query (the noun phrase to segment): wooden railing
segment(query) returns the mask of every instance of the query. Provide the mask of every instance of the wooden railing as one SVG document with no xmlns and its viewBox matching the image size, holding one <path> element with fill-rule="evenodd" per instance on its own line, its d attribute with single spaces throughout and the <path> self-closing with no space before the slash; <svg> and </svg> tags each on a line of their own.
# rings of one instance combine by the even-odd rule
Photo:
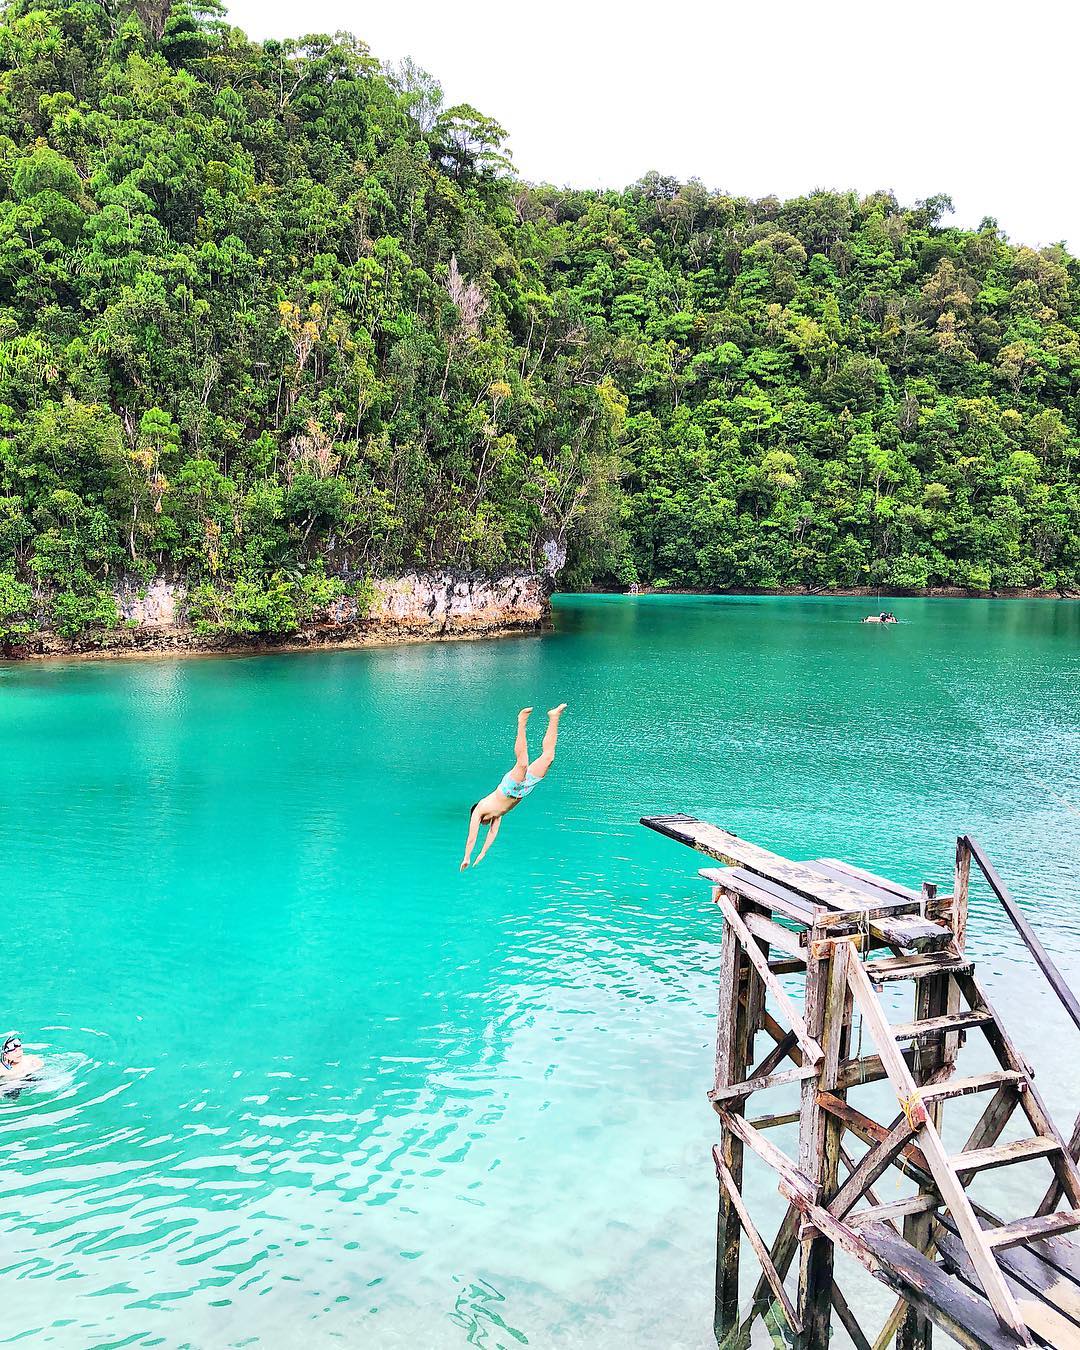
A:
<svg viewBox="0 0 1080 1350">
<path fill-rule="evenodd" d="M 960 836 L 957 841 L 957 876 L 964 874 L 965 908 L 966 904 L 966 874 L 969 861 L 974 860 L 1026 946 L 1076 1027 L 1080 1030 L 1080 1003 L 978 842 L 969 836 Z M 1042 1215 L 1053 1212 L 1063 1194 L 1056 1178 L 1043 1198 L 1036 1213 Z M 1080 1159 L 1080 1114 L 1078 1114 L 1067 1148 L 1074 1161 Z"/>
<path fill-rule="evenodd" d="M 1080 1002 L 1049 955 L 1002 879 L 977 841 L 969 836 L 962 836 L 958 841 L 958 851 L 965 846 L 974 860 L 1020 936 L 1075 1025 L 1080 1029 Z"/>
</svg>

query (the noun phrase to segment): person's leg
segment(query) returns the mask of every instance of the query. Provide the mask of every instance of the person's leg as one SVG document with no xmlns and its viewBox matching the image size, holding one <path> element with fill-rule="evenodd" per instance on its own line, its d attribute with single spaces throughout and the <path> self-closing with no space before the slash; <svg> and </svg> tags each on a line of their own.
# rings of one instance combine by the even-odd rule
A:
<svg viewBox="0 0 1080 1350">
<path fill-rule="evenodd" d="M 515 782 L 523 782 L 529 765 L 527 738 L 527 723 L 532 707 L 521 709 L 518 714 L 515 744 L 515 752 L 516 762 L 510 773 Z"/>
<path fill-rule="evenodd" d="M 567 705 L 561 704 L 548 711 L 548 723 L 542 743 L 542 751 L 540 756 L 527 767 L 529 771 L 536 779 L 542 779 L 546 774 L 554 759 L 555 755 L 560 719 Z"/>
</svg>

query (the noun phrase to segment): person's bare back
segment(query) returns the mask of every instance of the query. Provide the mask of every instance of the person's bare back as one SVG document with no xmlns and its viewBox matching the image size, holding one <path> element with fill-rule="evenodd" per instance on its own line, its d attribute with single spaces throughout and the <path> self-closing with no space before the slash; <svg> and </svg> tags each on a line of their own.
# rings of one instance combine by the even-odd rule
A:
<svg viewBox="0 0 1080 1350">
<path fill-rule="evenodd" d="M 548 723 L 542 743 L 541 755 L 529 762 L 527 740 L 527 724 L 532 707 L 521 709 L 518 715 L 515 742 L 515 765 L 505 776 L 496 789 L 482 798 L 471 808 L 469 827 L 464 858 L 458 870 L 464 871 L 470 866 L 471 858 L 481 824 L 489 825 L 488 833 L 475 864 L 479 865 L 497 836 L 502 818 L 519 804 L 545 777 L 554 760 L 560 720 L 567 705 L 563 703 L 548 711 Z"/>
</svg>

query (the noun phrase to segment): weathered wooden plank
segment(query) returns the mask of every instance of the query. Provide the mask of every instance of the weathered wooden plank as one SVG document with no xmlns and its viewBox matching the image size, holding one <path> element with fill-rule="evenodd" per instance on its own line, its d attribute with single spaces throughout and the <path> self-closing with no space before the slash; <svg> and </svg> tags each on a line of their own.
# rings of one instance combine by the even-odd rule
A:
<svg viewBox="0 0 1080 1350">
<path fill-rule="evenodd" d="M 917 897 L 911 900 L 888 896 L 883 900 L 861 895 L 859 909 L 841 908 L 831 910 L 831 917 L 839 921 L 859 922 L 862 918 L 897 918 L 909 916 L 921 916 L 922 901 Z M 802 897 L 796 892 L 778 882 L 770 880 L 755 872 L 739 867 L 724 870 L 739 882 L 754 885 L 790 905 L 800 904 L 808 909 L 810 916 L 820 913 L 823 906 Z"/>
<path fill-rule="evenodd" d="M 983 1299 L 974 1297 L 962 1283 L 949 1277 L 940 1267 L 912 1248 L 887 1225 L 869 1224 L 857 1231 L 837 1220 L 824 1207 L 789 1193 L 785 1183 L 781 1183 L 781 1191 L 800 1208 L 810 1222 L 880 1281 L 923 1311 L 966 1350 L 1015 1350 L 1019 1345 L 1030 1345 L 1030 1339 L 1014 1334 L 1000 1324 L 993 1311 Z"/>
<path fill-rule="evenodd" d="M 1012 1294 L 1021 1310 L 1027 1326 L 1053 1350 L 1080 1350 L 1080 1330 L 1055 1307 L 1040 1297 L 1032 1295 L 1032 1291 L 1014 1277 L 1010 1271 L 1006 1271 L 1005 1278 Z M 974 1290 L 978 1291 L 979 1283 L 970 1256 L 957 1235 L 947 1230 L 939 1236 L 939 1248 L 947 1265 Z"/>
<path fill-rule="evenodd" d="M 962 1152 L 981 1150 L 996 1143 L 1019 1104 L 1019 1095 L 1012 1085 L 1004 1085 L 994 1094 L 964 1145 Z M 962 1185 L 967 1185 L 975 1174 L 958 1169 L 958 1177 Z"/>
<path fill-rule="evenodd" d="M 795 932 L 753 911 L 747 911 L 744 916 L 745 922 L 754 936 L 770 946 L 776 947 L 801 963 L 805 965 L 805 956 L 802 933 Z"/>
<path fill-rule="evenodd" d="M 920 1143 L 940 1195 L 952 1212 L 991 1305 L 1001 1322 L 1024 1341 L 1029 1339 L 1007 1285 L 988 1248 L 969 1200 L 958 1180 L 943 1146 L 934 1121 L 928 1115 L 914 1080 L 893 1039 L 880 1004 L 862 964 L 853 960 L 848 967 L 848 980 L 853 995 L 909 1121 L 922 1128 Z"/>
<path fill-rule="evenodd" d="M 1041 1214 L 1052 1212 L 1061 1197 L 1061 1185 L 1056 1175 L 1054 1180 L 1039 1205 L 1037 1213 Z M 1074 1162 L 1080 1159 L 1080 1116 L 1078 1114 L 1067 1146 L 1069 1156 Z"/>
<path fill-rule="evenodd" d="M 763 1160 L 768 1166 L 793 1187 L 809 1195 L 817 1194 L 813 1180 L 801 1172 L 795 1161 L 788 1156 L 744 1119 L 735 1115 L 723 1108 L 716 1109 L 724 1126 Z"/>
<path fill-rule="evenodd" d="M 1029 1066 L 1014 1043 L 979 982 L 972 976 L 960 977 L 960 984 L 973 1006 L 981 1006 L 991 1013 L 993 1020 L 983 1030 L 991 1048 L 1004 1068 L 1025 1074 L 1025 1089 L 1020 1100 L 1020 1105 L 1036 1134 L 1052 1139 L 1059 1145 L 1059 1151 L 1050 1156 L 1056 1179 L 1072 1207 L 1080 1209 L 1080 1173 L 1042 1099 Z M 1049 1212 L 1045 1199 L 1038 1209 L 1038 1213 Z"/>
<path fill-rule="evenodd" d="M 751 984 L 756 978 L 755 970 L 748 965 L 744 949 L 734 928 L 725 924 L 722 937 L 714 1075 L 714 1091 L 745 1080 L 747 1064 L 747 1020 L 745 1011 Z M 714 1327 L 719 1342 L 737 1325 L 739 1317 L 738 1275 L 739 1271 L 741 1226 L 736 1211 L 722 1188 L 718 1195 L 714 1303 Z M 742 1145 L 730 1131 L 722 1131 L 720 1148 L 724 1163 L 738 1186 L 742 1179 Z M 735 1098 L 735 1111 L 743 1109 L 742 1100 Z M 741 978 L 745 966 L 746 978 Z"/>
<path fill-rule="evenodd" d="M 1030 1139 L 1024 1139 L 979 1150 L 968 1151 L 955 1155 L 951 1160 L 952 1165 L 958 1172 L 961 1168 L 966 1174 L 997 1168 L 1050 1155 L 1059 1151 L 1059 1145 L 1052 1139 L 1037 1137 Z"/>
<path fill-rule="evenodd" d="M 795 1123 L 800 1119 L 800 1111 L 788 1112 L 762 1116 L 751 1119 L 748 1123 L 756 1130 L 761 1131 Z"/>
<path fill-rule="evenodd" d="M 792 1051 L 797 1046 L 797 1037 L 793 1031 L 788 1031 L 766 1056 L 748 1074 L 748 1078 L 760 1078 L 769 1076 L 778 1065 L 790 1056 Z"/>
<path fill-rule="evenodd" d="M 742 896 L 753 903 L 775 911 L 805 929 L 813 923 L 815 910 L 811 904 L 791 895 L 790 901 L 770 894 L 765 888 L 761 878 L 755 877 L 740 878 L 737 874 L 738 869 L 702 868 L 697 874 L 710 883 Z"/>
<path fill-rule="evenodd" d="M 763 1013 L 762 1020 L 762 1030 L 772 1037 L 775 1042 L 779 1044 L 788 1035 L 788 1030 L 772 1017 L 766 1009 Z M 788 1052 L 788 1058 L 798 1066 L 802 1066 L 803 1059 L 801 1053 L 795 1044 Z"/>
<path fill-rule="evenodd" d="M 1069 1273 L 1070 1258 L 1061 1254 L 1062 1247 L 1076 1253 L 1077 1249 L 1065 1236 L 1041 1240 L 1033 1240 L 1029 1247 L 1006 1248 L 996 1253 L 998 1263 L 1009 1277 L 1018 1281 L 1039 1300 L 1050 1304 L 1080 1328 L 1080 1285 Z M 955 1233 L 955 1224 L 946 1212 L 940 1217 L 944 1229 Z M 995 1225 L 987 1230 L 989 1236 L 999 1226 L 999 1222 L 987 1217 Z"/>
<path fill-rule="evenodd" d="M 847 1061 L 841 1065 L 838 1077 L 838 1088 L 845 1089 L 880 1080 L 888 1076 L 879 1056 L 866 1056 L 860 1059 Z M 915 1060 L 915 1051 L 911 1049 L 901 1051 L 905 1061 L 911 1066 Z"/>
<path fill-rule="evenodd" d="M 761 952 L 733 903 L 718 890 L 716 901 L 728 924 L 732 926 L 740 939 L 746 952 L 776 1004 L 786 1018 L 795 1034 L 806 1061 L 811 1064 L 819 1063 L 823 1056 L 822 1049 L 810 1034 L 802 1015 L 778 980 L 769 969 L 767 958 Z"/>
<path fill-rule="evenodd" d="M 828 1205 L 830 1211 L 837 1219 L 843 1219 L 868 1189 L 891 1165 L 896 1156 L 904 1149 L 915 1133 L 915 1127 L 903 1113 L 893 1124 L 885 1138 L 870 1149 Z"/>
<path fill-rule="evenodd" d="M 779 959 L 770 960 L 770 968 L 776 976 L 782 976 L 799 973 L 805 970 L 806 962 L 804 958 L 798 956 L 797 958 Z"/>
<path fill-rule="evenodd" d="M 892 981 L 910 979 L 921 979 L 945 972 L 952 974 L 970 974 L 973 969 L 973 962 L 956 957 L 947 952 L 932 952 L 919 956 L 886 957 L 867 961 L 866 966 L 871 981 L 877 985 Z"/>
<path fill-rule="evenodd" d="M 1080 1210 L 1056 1211 L 1051 1214 L 1020 1219 L 988 1231 L 988 1242 L 992 1249 L 997 1251 L 1020 1245 L 1026 1245 L 1031 1241 L 1059 1235 L 1080 1229 Z"/>
<path fill-rule="evenodd" d="M 959 1011 L 901 1024 L 894 1024 L 893 1033 L 896 1040 L 901 1041 L 915 1040 L 925 1043 L 948 1032 L 965 1030 L 980 1026 L 990 1020 L 990 1015 L 984 1011 Z"/>
<path fill-rule="evenodd" d="M 947 1014 L 949 990 L 956 987 L 947 973 L 933 976 L 920 981 L 915 986 L 915 1018 L 921 1022 L 932 1021 Z M 896 1345 L 898 1350 L 930 1350 L 933 1338 L 932 1322 L 915 1307 L 906 1311 L 899 1328 Z M 921 1091 L 925 1089 L 925 1084 L 949 1075 L 943 1064 L 943 1044 L 941 1038 L 931 1040 L 923 1054 L 919 1041 L 913 1076 Z M 915 1249 L 931 1258 L 933 1245 L 934 1221 L 931 1215 L 925 1212 L 912 1212 L 903 1219 L 902 1236 Z M 942 1104 L 931 1102 L 928 1106 L 928 1117 L 936 1127 L 940 1127 L 943 1108 Z M 924 1186 L 919 1188 L 921 1196 L 937 1198 L 936 1187 Z"/>
<path fill-rule="evenodd" d="M 910 1214 L 931 1212 L 940 1206 L 940 1198 L 928 1193 L 921 1193 L 867 1209 L 850 1213 L 845 1216 L 845 1222 L 856 1229 L 864 1223 L 873 1222 L 891 1222 L 897 1218 L 905 1217 Z"/>
<path fill-rule="evenodd" d="M 1026 1086 L 1025 1079 L 1021 1073 L 1010 1070 L 1005 1070 L 966 1077 L 955 1077 L 939 1082 L 925 1085 L 919 1090 L 924 1100 L 945 1100 L 995 1090 L 1006 1085 L 1020 1091 Z"/>
<path fill-rule="evenodd" d="M 888 1134 L 888 1129 L 872 1119 L 834 1093 L 819 1091 L 817 1095 L 821 1107 L 841 1120 L 845 1127 L 869 1144 L 879 1144 Z M 921 1150 L 916 1144 L 912 1143 L 902 1150 L 897 1160 L 897 1166 L 902 1162 L 911 1163 L 911 1170 L 906 1173 L 921 1183 L 932 1181 L 928 1163 Z"/>
<path fill-rule="evenodd" d="M 836 942 L 829 957 L 815 962 L 817 986 L 824 987 L 824 1003 L 817 999 L 816 1015 L 819 1019 L 824 1056 L 819 1069 L 819 1088 L 830 1091 L 835 1089 L 840 1060 L 846 1054 L 851 1005 L 848 984 L 848 968 L 855 955 L 851 942 Z M 827 1345 L 830 1334 L 834 1257 L 833 1247 L 827 1238 L 817 1233 L 803 1244 L 800 1267 L 798 1311 L 805 1327 L 805 1346 Z M 833 1196 L 838 1182 L 842 1128 L 837 1121 L 822 1111 L 807 1086 L 800 1138 L 800 1165 L 826 1198 Z M 821 930 L 817 925 L 811 932 L 811 951 L 817 950 L 816 941 Z"/>
<path fill-rule="evenodd" d="M 922 902 L 922 893 L 838 859 L 823 858 L 806 862 L 807 867 L 833 877 L 869 896 L 880 896 L 918 903 Z"/>
<path fill-rule="evenodd" d="M 714 1089 L 707 1094 L 709 1099 L 714 1105 L 722 1104 L 734 1099 L 745 1097 L 755 1092 L 816 1078 L 817 1070 L 815 1066 L 809 1065 L 772 1074 L 765 1078 L 742 1081 Z"/>
<path fill-rule="evenodd" d="M 801 1220 L 799 1212 L 790 1202 L 770 1250 L 770 1256 L 780 1279 L 785 1278 L 798 1246 L 798 1230 Z M 756 1318 L 766 1312 L 771 1303 L 771 1288 L 763 1273 L 757 1282 L 749 1311 L 740 1326 L 738 1344 L 748 1344 L 749 1332 Z"/>
<path fill-rule="evenodd" d="M 713 1148 L 713 1158 L 718 1178 L 725 1189 L 759 1261 L 763 1272 L 793 1331 L 797 1333 L 803 1329 L 784 1287 L 783 1283 L 772 1261 L 768 1250 L 751 1218 L 732 1175 L 721 1155 L 718 1147 Z"/>
<path fill-rule="evenodd" d="M 898 1098 L 913 1126 L 917 1129 L 926 1119 L 926 1112 L 907 1064 L 903 1058 L 863 965 L 856 960 L 848 964 L 848 982 L 857 1008 L 862 1016 L 864 1027 L 868 1031 Z"/>
<path fill-rule="evenodd" d="M 751 900 L 785 915 L 788 919 L 805 927 L 812 925 L 816 911 L 814 904 L 787 888 L 771 883 L 767 879 L 739 868 L 700 868 L 698 875 L 715 885 L 733 890 Z"/>
<path fill-rule="evenodd" d="M 1055 1286 L 1055 1301 L 1071 1313 L 1075 1305 L 1075 1319 L 1080 1326 L 1080 1249 L 1065 1238 L 1056 1238 L 1033 1243 L 1031 1249 L 1013 1249 L 1000 1254 L 999 1263 L 1021 1278 L 1029 1279 L 1033 1289 L 1040 1289 L 1049 1282 Z M 869 1144 L 879 1142 L 887 1133 L 887 1129 L 833 1094 L 821 1093 L 819 1097 L 823 1107 L 843 1119 L 847 1129 Z M 922 1187 L 934 1185 L 925 1157 L 913 1143 L 899 1155 L 895 1162 L 898 1169 Z M 1001 1219 L 981 1204 L 972 1204 L 983 1223 L 999 1227 Z M 976 1139 L 980 1133 L 978 1125 L 971 1138 Z"/>
</svg>

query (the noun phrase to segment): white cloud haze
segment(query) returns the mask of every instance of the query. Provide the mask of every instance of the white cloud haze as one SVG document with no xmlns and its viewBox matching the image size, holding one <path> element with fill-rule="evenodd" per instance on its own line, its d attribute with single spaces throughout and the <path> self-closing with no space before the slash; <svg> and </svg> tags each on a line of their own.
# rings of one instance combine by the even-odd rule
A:
<svg viewBox="0 0 1080 1350">
<path fill-rule="evenodd" d="M 1037 0 L 1006 8 L 990 0 L 910 0 L 901 6 L 870 0 L 823 0 L 815 5 L 782 0 L 767 5 L 690 0 L 668 5 L 559 0 L 517 5 L 486 0 L 404 0 L 367 7 L 352 0 L 309 0 L 301 7 L 278 0 L 233 0 L 228 17 L 256 39 L 345 30 L 357 33 L 384 62 L 411 56 L 442 83 L 448 103 L 467 101 L 506 126 L 518 171 L 527 179 L 579 186 L 625 187 L 651 168 L 743 196 L 796 195 L 819 187 L 868 191 L 890 187 L 904 203 L 946 191 L 957 206 L 953 222 L 971 227 L 992 215 L 1013 240 L 1039 245 L 1063 239 L 1080 249 L 1080 191 L 1076 178 L 1076 54 L 1080 46 L 1080 7 L 1071 0 Z"/>
</svg>

